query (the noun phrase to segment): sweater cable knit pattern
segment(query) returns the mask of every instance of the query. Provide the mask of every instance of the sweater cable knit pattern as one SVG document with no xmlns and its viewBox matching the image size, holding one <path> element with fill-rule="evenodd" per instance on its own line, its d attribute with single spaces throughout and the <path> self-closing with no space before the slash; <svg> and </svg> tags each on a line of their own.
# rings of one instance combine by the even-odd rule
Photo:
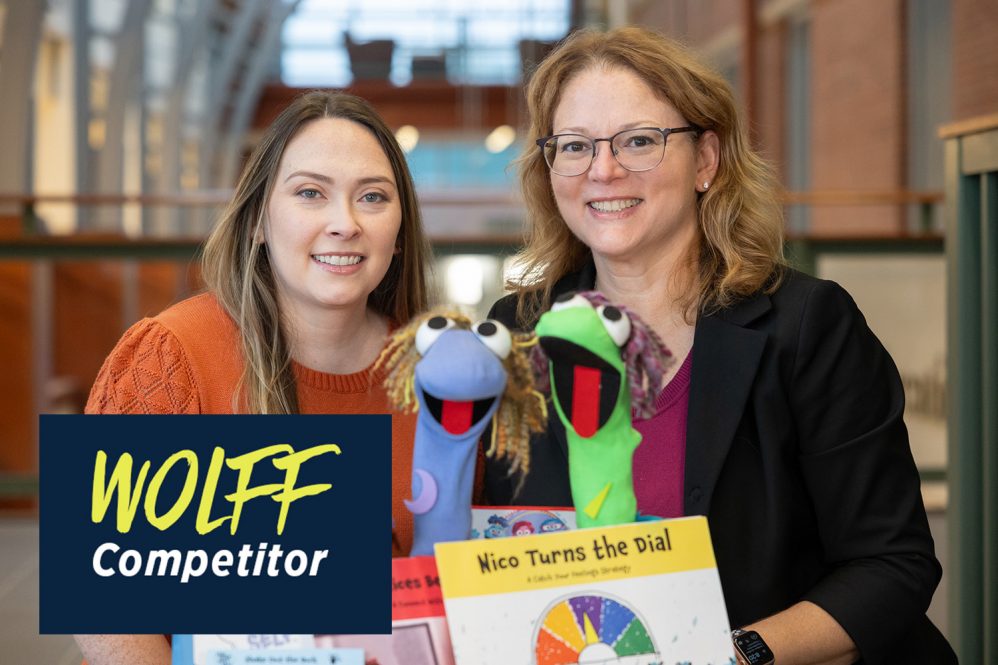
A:
<svg viewBox="0 0 998 665">
<path fill-rule="evenodd" d="M 144 319 L 128 330 L 113 350 L 97 377 L 87 408 L 88 413 L 117 414 L 195 414 L 201 412 L 193 373 L 176 337 L 168 330 L 153 319 Z"/>
</svg>

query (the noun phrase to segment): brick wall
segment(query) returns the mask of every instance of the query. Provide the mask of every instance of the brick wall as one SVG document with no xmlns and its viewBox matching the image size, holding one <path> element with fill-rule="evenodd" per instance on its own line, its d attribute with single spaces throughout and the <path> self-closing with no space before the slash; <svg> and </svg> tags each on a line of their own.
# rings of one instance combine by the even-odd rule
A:
<svg viewBox="0 0 998 665">
<path fill-rule="evenodd" d="M 811 54 L 810 85 L 810 117 L 811 187 L 816 190 L 861 190 L 898 191 L 908 189 L 906 161 L 913 148 L 907 144 L 906 59 L 906 0 L 805 0 L 796 8 L 808 16 Z M 998 113 L 998 49 L 993 45 L 998 31 L 998 3 L 993 0 L 939 0 L 951 2 L 953 26 L 952 121 Z M 636 21 L 657 28 L 716 58 L 722 51 L 741 64 L 741 2 L 729 0 L 710 2 L 674 0 L 641 4 Z M 759 27 L 757 50 L 755 137 L 759 148 L 784 178 L 786 107 L 785 18 Z M 812 209 L 812 232 L 821 235 L 889 235 L 906 228 L 905 211 L 899 206 L 819 206 Z M 757 2 L 762 13 L 774 3 Z"/>
<path fill-rule="evenodd" d="M 952 0 L 953 50 L 953 121 L 998 113 L 998 3 L 994 0 Z"/>
<path fill-rule="evenodd" d="M 785 152 L 786 118 L 785 81 L 786 77 L 785 48 L 785 23 L 781 22 L 759 30 L 757 48 L 758 71 L 756 75 L 756 90 L 754 95 L 756 118 L 752 131 L 755 144 L 759 151 L 775 168 L 779 177 L 785 181 Z"/>
<path fill-rule="evenodd" d="M 901 0 L 837 0 L 811 4 L 812 88 L 811 92 L 812 120 L 812 187 L 817 190 L 836 189 L 894 190 L 902 187 L 904 177 L 901 158 L 904 138 L 903 57 Z M 812 214 L 812 232 L 819 234 L 883 234 L 899 228 L 902 218 L 900 209 L 888 206 L 815 207 Z"/>
</svg>

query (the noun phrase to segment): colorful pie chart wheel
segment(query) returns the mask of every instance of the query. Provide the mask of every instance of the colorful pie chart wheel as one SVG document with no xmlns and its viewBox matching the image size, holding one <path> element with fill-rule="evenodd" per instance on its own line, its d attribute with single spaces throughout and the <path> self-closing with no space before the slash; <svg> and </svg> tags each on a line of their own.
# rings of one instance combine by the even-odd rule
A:
<svg viewBox="0 0 998 665">
<path fill-rule="evenodd" d="M 646 655 L 651 659 L 658 659 L 657 649 L 644 623 L 634 611 L 618 600 L 601 595 L 580 595 L 558 600 L 543 615 L 536 637 L 534 649 L 536 665 L 608 664 L 622 662 L 641 662 L 640 656 Z"/>
</svg>

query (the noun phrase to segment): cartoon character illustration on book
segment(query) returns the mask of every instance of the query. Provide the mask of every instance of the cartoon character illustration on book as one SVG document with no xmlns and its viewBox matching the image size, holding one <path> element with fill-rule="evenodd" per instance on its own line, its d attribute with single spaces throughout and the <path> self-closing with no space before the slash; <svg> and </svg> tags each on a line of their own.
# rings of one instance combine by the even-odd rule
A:
<svg viewBox="0 0 998 665">
<path fill-rule="evenodd" d="M 564 521 L 557 517 L 552 517 L 543 521 L 540 525 L 539 529 L 540 533 L 549 533 L 562 531 L 568 529 Z"/>
<path fill-rule="evenodd" d="M 547 377 L 557 415 L 565 427 L 569 450 L 569 471 L 572 495 L 579 527 L 605 526 L 636 521 L 637 513 L 632 474 L 632 457 L 642 437 L 632 426 L 632 398 L 636 416 L 649 418 L 655 414 L 655 402 L 666 369 L 674 360 L 652 329 L 625 308 L 612 305 L 597 291 L 561 295 L 535 326 L 540 346 L 533 354 L 540 387 L 544 382 L 540 377 Z"/>
<path fill-rule="evenodd" d="M 535 529 L 532 523 L 526 520 L 522 520 L 515 523 L 512 527 L 512 535 L 515 536 L 534 535 Z"/>
<path fill-rule="evenodd" d="M 473 525 L 483 525 L 481 537 L 488 539 L 508 537 L 518 535 L 542 534 L 563 531 L 575 528 L 574 511 L 563 509 L 552 509 L 541 507 L 478 507 L 473 510 Z M 487 514 L 487 519 L 482 514 Z"/>
<path fill-rule="evenodd" d="M 626 663 L 636 665 L 658 664 L 662 662 L 656 644 L 644 620 L 624 601 L 604 593 L 591 592 L 559 598 L 548 606 L 536 626 L 532 643 L 534 665 L 573 665 L 579 663 Z"/>
<path fill-rule="evenodd" d="M 490 320 L 474 323 L 461 313 L 439 310 L 420 316 L 394 333 L 377 364 L 387 369 L 385 385 L 390 400 L 402 411 L 418 412 L 413 458 L 412 499 L 405 503 L 414 516 L 414 538 L 411 556 L 432 555 L 435 542 L 469 539 L 471 531 L 471 507 L 478 440 L 491 420 L 493 436 L 487 454 L 512 458 L 511 466 L 525 474 L 529 468 L 529 432 L 542 430 L 546 419 L 544 397 L 535 390 L 527 349 L 530 339 L 512 335 L 502 324 Z"/>
<path fill-rule="evenodd" d="M 507 520 L 501 516 L 497 515 L 491 515 L 488 519 L 489 524 L 484 533 L 484 538 L 496 538 L 503 537 L 509 529 L 509 524 Z"/>
</svg>

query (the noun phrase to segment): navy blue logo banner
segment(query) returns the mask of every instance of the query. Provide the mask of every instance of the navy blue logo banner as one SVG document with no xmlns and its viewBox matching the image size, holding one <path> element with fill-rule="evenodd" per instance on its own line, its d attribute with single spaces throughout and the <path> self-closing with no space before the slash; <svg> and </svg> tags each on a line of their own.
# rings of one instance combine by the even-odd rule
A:
<svg viewBox="0 0 998 665">
<path fill-rule="evenodd" d="M 40 633 L 390 633 L 391 515 L 391 417 L 387 415 L 216 416 L 142 415 L 98 416 L 41 415 L 40 436 Z"/>
</svg>

